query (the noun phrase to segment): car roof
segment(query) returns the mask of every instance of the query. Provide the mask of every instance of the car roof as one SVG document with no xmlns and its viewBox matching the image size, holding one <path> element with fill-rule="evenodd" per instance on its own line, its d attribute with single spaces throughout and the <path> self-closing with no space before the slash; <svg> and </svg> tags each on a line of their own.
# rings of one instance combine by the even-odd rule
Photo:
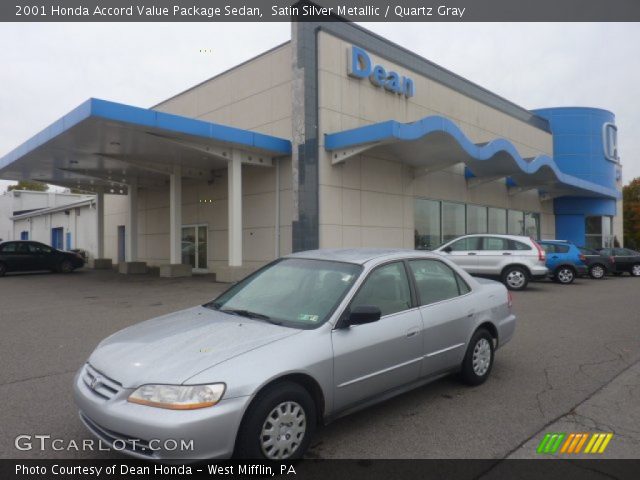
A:
<svg viewBox="0 0 640 480">
<path fill-rule="evenodd" d="M 286 255 L 285 258 L 300 258 L 354 263 L 363 265 L 368 262 L 380 259 L 389 259 L 413 257 L 441 258 L 437 253 L 433 253 L 421 250 L 405 249 L 364 248 L 346 248 L 342 249 L 323 249 L 304 251 Z"/>
<path fill-rule="evenodd" d="M 490 233 L 480 233 L 478 234 L 468 234 L 459 236 L 447 242 L 448 243 L 459 239 L 471 237 L 494 237 L 510 239 L 519 240 L 531 240 L 531 237 L 523 235 L 498 234 Z"/>
</svg>

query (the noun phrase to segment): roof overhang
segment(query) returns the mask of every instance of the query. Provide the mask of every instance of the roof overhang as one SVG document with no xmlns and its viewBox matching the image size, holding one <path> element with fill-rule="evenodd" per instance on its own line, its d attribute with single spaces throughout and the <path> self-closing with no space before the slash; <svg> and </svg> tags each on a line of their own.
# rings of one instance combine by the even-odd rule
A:
<svg viewBox="0 0 640 480">
<path fill-rule="evenodd" d="M 518 188 L 511 187 L 511 193 L 537 188 L 545 197 L 574 196 L 612 198 L 620 198 L 620 192 L 561 172 L 552 158 L 543 155 L 532 158 L 523 158 L 509 140 L 499 138 L 487 143 L 473 143 L 455 123 L 441 116 L 430 116 L 416 122 L 405 124 L 393 120 L 336 133 L 325 135 L 325 149 L 331 153 L 333 163 L 342 162 L 355 155 L 365 154 L 410 165 L 424 172 L 437 171 L 463 162 L 475 178 L 492 180 L 509 177 Z"/>
<path fill-rule="evenodd" d="M 134 182 L 139 186 L 164 186 L 175 165 L 181 165 L 181 176 L 190 178 L 213 179 L 215 170 L 225 168 L 233 152 L 238 152 L 244 164 L 270 166 L 275 158 L 291 155 L 291 144 L 289 140 L 222 125 L 157 111 L 96 99 L 90 99 L 0 159 L 0 178 L 8 180 L 35 180 L 51 184 L 94 192 L 125 193 L 126 187 Z"/>
</svg>

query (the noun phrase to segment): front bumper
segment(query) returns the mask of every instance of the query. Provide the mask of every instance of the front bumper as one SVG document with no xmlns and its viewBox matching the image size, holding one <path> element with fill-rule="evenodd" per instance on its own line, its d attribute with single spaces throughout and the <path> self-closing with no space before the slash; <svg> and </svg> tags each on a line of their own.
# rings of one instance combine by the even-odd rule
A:
<svg viewBox="0 0 640 480">
<path fill-rule="evenodd" d="M 80 411 L 80 418 L 89 432 L 100 440 L 102 446 L 109 446 L 113 451 L 135 457 L 153 461 L 170 460 L 186 460 L 221 459 L 230 458 L 233 453 L 237 433 L 244 411 L 251 397 L 240 397 L 224 399 L 212 407 L 194 410 L 168 410 L 131 403 L 126 400 L 134 389 L 123 389 L 108 399 L 96 394 L 85 382 L 82 378 L 83 367 L 74 378 L 74 399 Z"/>
</svg>

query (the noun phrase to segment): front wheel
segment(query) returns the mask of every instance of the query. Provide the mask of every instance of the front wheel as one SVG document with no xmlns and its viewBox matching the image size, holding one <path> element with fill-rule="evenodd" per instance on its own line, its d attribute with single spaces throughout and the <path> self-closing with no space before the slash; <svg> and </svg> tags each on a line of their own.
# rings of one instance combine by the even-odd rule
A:
<svg viewBox="0 0 640 480">
<path fill-rule="evenodd" d="M 59 266 L 58 271 L 61 273 L 71 273 L 73 270 L 73 266 L 70 261 L 66 260 L 63 260 Z"/>
<path fill-rule="evenodd" d="M 575 279 L 575 273 L 573 269 L 569 267 L 560 267 L 556 272 L 554 277 L 557 282 L 564 285 L 571 284 Z"/>
<path fill-rule="evenodd" d="M 510 290 L 516 291 L 523 290 L 527 287 L 528 283 L 528 277 L 527 273 L 523 268 L 519 267 L 507 267 L 503 272 L 501 279 L 503 284 Z"/>
<path fill-rule="evenodd" d="M 296 383 L 290 382 L 284 382 L 273 386 L 259 394 L 243 420 L 238 436 L 236 447 L 236 456 L 243 458 L 278 460 L 287 460 L 301 458 L 308 447 L 316 424 L 316 414 L 315 403 L 306 389 Z"/>
<path fill-rule="evenodd" d="M 604 266 L 599 264 L 594 264 L 596 265 L 592 265 L 589 269 L 589 274 L 591 278 L 596 279 L 603 279 L 606 274 L 606 270 Z"/>
<path fill-rule="evenodd" d="M 485 382 L 489 375 L 493 366 L 494 354 L 494 339 L 486 329 L 479 329 L 473 335 L 470 342 L 462 364 L 461 373 L 462 381 L 467 384 L 473 386 L 479 385 Z"/>
<path fill-rule="evenodd" d="M 634 264 L 632 267 L 631 271 L 631 275 L 636 277 L 640 277 L 640 264 Z"/>
</svg>

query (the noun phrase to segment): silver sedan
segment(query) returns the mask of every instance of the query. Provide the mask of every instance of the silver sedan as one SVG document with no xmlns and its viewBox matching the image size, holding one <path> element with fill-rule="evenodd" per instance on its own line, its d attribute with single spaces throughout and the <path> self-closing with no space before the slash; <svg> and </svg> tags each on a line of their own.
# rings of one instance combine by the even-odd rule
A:
<svg viewBox="0 0 640 480">
<path fill-rule="evenodd" d="M 358 249 L 308 251 L 281 258 L 234 285 L 210 303 L 139 323 L 116 333 L 101 342 L 74 379 L 74 396 L 84 425 L 102 442 L 133 456 L 152 460 L 228 458 L 235 455 L 244 458 L 290 459 L 303 456 L 316 426 L 455 372 L 471 386 L 483 383 L 491 372 L 495 350 L 511 340 L 516 325 L 511 309 L 511 298 L 503 284 L 474 278 L 440 255 L 414 251 Z"/>
</svg>

